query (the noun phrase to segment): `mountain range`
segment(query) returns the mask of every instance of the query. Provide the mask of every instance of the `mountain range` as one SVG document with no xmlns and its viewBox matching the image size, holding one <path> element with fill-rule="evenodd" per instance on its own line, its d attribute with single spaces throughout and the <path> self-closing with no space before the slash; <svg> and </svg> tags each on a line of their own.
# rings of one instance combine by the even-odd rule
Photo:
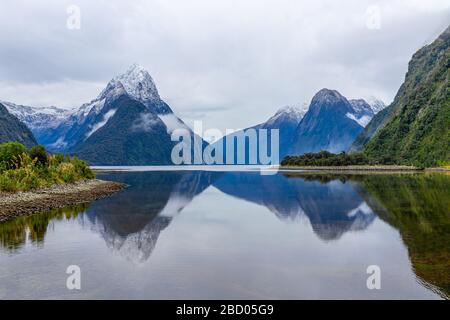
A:
<svg viewBox="0 0 450 320">
<path fill-rule="evenodd" d="M 279 129 L 279 151 L 280 159 L 287 155 L 297 155 L 325 150 L 335 153 L 344 151 L 357 152 L 363 151 L 370 159 L 390 159 L 392 163 L 412 164 L 430 166 L 448 162 L 450 158 L 450 91 L 449 86 L 450 52 L 450 27 L 431 44 L 424 47 L 413 55 L 404 81 L 391 105 L 385 109 L 383 103 L 376 99 L 348 99 L 335 90 L 322 89 L 312 99 L 309 105 L 283 107 L 265 122 L 242 130 L 243 134 L 249 129 Z M 55 107 L 43 108 L 24 106 L 2 101 L 1 106 L 2 124 L 2 141 L 15 140 L 30 146 L 37 142 L 44 145 L 51 151 L 75 154 L 93 164 L 102 165 L 139 165 L 172 164 L 171 151 L 176 142 L 171 141 L 170 134 L 175 128 L 184 128 L 194 135 L 192 131 L 171 109 L 160 97 L 153 79 L 145 69 L 134 64 L 124 73 L 112 79 L 98 97 L 76 109 L 66 110 Z M 200 139 L 201 144 L 192 148 L 202 149 L 207 143 Z M 247 144 L 245 164 L 250 164 Z M 19 123 L 17 119 L 27 125 L 31 131 Z"/>
<path fill-rule="evenodd" d="M 391 105 L 387 109 L 379 99 L 348 99 L 335 90 L 323 89 L 316 94 L 309 105 L 283 107 L 265 122 L 236 132 L 245 134 L 248 129 L 279 129 L 279 153 L 280 159 L 287 155 L 297 155 L 325 150 L 335 153 L 346 152 L 363 152 L 368 158 L 402 164 L 413 164 L 423 166 L 432 166 L 450 163 L 450 92 L 449 85 L 450 53 L 450 26 L 432 43 L 424 47 L 413 55 L 404 81 Z M 1 114 L 0 137 L 1 141 L 15 140 L 31 146 L 37 143 L 43 144 L 50 151 L 74 154 L 94 165 L 155 165 L 172 164 L 171 151 L 177 142 L 171 141 L 170 135 L 174 129 L 183 128 L 194 138 L 194 133 L 171 109 L 161 98 L 150 74 L 144 68 L 133 64 L 126 72 L 112 79 L 96 98 L 77 109 L 67 110 L 55 107 L 40 108 L 19 105 L 1 100 Z M 191 147 L 191 152 L 202 149 L 208 144 L 199 138 L 200 143 Z M 248 145 L 245 145 L 245 164 L 250 164 Z M 28 126 L 29 130 L 17 120 Z"/>
<path fill-rule="evenodd" d="M 177 128 L 185 129 L 193 136 L 192 130 L 179 118 L 175 115 L 171 109 L 160 97 L 153 79 L 145 69 L 137 65 L 132 65 L 126 72 L 112 79 L 98 97 L 76 109 L 64 110 L 54 107 L 45 109 L 18 105 L 6 102 L 7 109 L 28 126 L 36 136 L 39 143 L 45 145 L 48 150 L 55 152 L 62 152 L 76 155 L 94 165 L 157 165 L 172 164 L 171 157 L 172 148 L 177 142 L 171 141 L 170 134 Z M 192 151 L 198 146 L 192 146 Z"/>
<path fill-rule="evenodd" d="M 216 146 L 223 145 L 223 153 L 226 154 L 227 150 L 225 145 L 228 138 L 236 139 L 243 134 L 249 133 L 248 129 L 279 129 L 279 152 L 280 160 L 287 155 L 296 155 L 324 150 L 337 153 L 348 150 L 354 140 L 376 113 L 383 109 L 385 105 L 382 101 L 375 98 L 370 98 L 370 104 L 363 99 L 348 100 L 335 90 L 321 89 L 313 98 L 310 105 L 292 106 L 283 107 L 265 122 L 233 133 L 215 142 Z M 254 163 L 249 159 L 250 140 L 248 137 L 245 146 L 245 160 L 243 164 L 260 164 L 259 159 Z M 237 163 L 236 148 L 235 146 L 235 163 Z M 270 132 L 268 132 L 268 141 L 270 141 Z M 259 137 L 257 137 L 258 144 L 259 146 Z"/>
<path fill-rule="evenodd" d="M 52 106 L 50 107 L 34 107 L 14 104 L 14 103 L 4 101 L 0 101 L 7 109 L 12 114 L 28 127 L 32 132 L 36 140 L 41 144 L 48 146 L 53 142 L 53 136 L 58 140 L 58 133 L 55 129 L 67 118 L 68 118 L 73 110 L 68 110 Z"/>
<path fill-rule="evenodd" d="M 62 152 L 76 155 L 94 165 L 161 165 L 172 164 L 171 151 L 176 142 L 171 141 L 170 135 L 174 129 L 183 128 L 189 131 L 192 138 L 194 133 L 171 109 L 160 97 L 153 79 L 145 69 L 138 65 L 132 65 L 126 72 L 113 78 L 96 98 L 76 109 L 67 110 L 55 107 L 42 108 L 19 105 L 9 102 L 2 102 L 10 112 L 29 127 L 39 143 L 45 145 L 47 149 L 53 152 Z M 363 100 L 348 100 L 334 90 L 322 89 L 313 99 L 310 106 L 306 104 L 282 107 L 265 122 L 243 130 L 252 129 L 279 129 L 279 159 L 289 154 L 325 150 L 337 152 L 346 151 L 349 145 L 378 110 L 384 107 L 383 103 L 373 98 L 372 105 Z M 207 143 L 198 138 L 202 145 L 192 146 L 192 155 L 195 147 L 200 151 Z M 248 154 L 248 146 L 246 146 L 247 157 L 244 163 L 249 163 Z"/>
</svg>

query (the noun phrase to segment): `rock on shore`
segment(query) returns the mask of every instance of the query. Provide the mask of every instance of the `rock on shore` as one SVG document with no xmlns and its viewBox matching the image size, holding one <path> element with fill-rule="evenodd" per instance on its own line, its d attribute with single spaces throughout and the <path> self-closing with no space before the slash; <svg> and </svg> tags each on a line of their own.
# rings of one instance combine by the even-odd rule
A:
<svg viewBox="0 0 450 320">
<path fill-rule="evenodd" d="M 59 185 L 49 188 L 30 191 L 26 192 L 10 193 L 0 193 L 0 223 L 20 216 L 29 215 L 71 205 L 90 202 L 110 195 L 124 188 L 126 185 L 121 183 L 92 179 L 94 180 L 81 181 L 74 183 Z"/>
</svg>

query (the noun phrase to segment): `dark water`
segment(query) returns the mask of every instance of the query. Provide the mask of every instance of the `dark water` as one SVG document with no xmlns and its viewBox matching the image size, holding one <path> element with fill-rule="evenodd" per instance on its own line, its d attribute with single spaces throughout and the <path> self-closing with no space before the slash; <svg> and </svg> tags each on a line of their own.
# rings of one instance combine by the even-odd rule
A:
<svg viewBox="0 0 450 320">
<path fill-rule="evenodd" d="M 0 225 L 0 298 L 141 298 L 264 299 L 369 298 L 440 299 L 450 295 L 450 176 L 442 174 L 374 174 L 368 175 L 280 174 L 262 177 L 259 173 L 179 172 L 100 173 L 99 178 L 125 182 L 131 187 L 111 197 L 91 203 L 14 220 Z M 67 290 L 66 285 L 66 267 L 77 264 L 81 269 L 81 290 Z M 381 289 L 368 290 L 366 281 L 369 276 L 365 270 L 371 265 L 378 265 L 381 271 Z"/>
</svg>

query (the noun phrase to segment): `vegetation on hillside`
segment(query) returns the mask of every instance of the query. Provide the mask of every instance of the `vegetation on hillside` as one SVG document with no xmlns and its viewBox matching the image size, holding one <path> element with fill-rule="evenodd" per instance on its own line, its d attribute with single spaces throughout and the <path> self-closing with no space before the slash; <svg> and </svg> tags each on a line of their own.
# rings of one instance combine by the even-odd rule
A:
<svg viewBox="0 0 450 320">
<path fill-rule="evenodd" d="M 0 191 L 12 192 L 23 191 L 51 186 L 55 184 L 60 184 L 74 182 L 80 180 L 90 179 L 94 178 L 94 172 L 88 167 L 87 163 L 75 157 L 69 157 L 59 154 L 49 155 L 43 146 L 35 146 L 30 149 L 19 143 L 15 142 L 0 143 Z"/>
<path fill-rule="evenodd" d="M 388 119 L 380 122 L 384 125 L 379 129 L 365 147 L 364 152 L 369 158 L 391 157 L 396 163 L 410 165 L 429 167 L 434 166 L 444 166 L 450 164 L 450 37 L 450 26 L 436 41 L 418 51 L 413 57 L 409 64 L 409 68 L 403 84 L 399 90 L 393 104 L 389 107 L 391 111 L 387 114 Z"/>
<path fill-rule="evenodd" d="M 379 112 L 374 116 L 364 129 L 353 142 L 349 150 L 350 153 L 357 152 L 362 152 L 364 148 L 370 140 L 386 123 L 389 119 L 392 114 L 394 107 L 393 103 Z"/>
<path fill-rule="evenodd" d="M 334 154 L 327 151 L 321 151 L 317 153 L 308 153 L 298 156 L 288 156 L 283 159 L 281 163 L 282 166 L 300 166 L 309 167 L 332 166 L 373 165 L 391 165 L 395 164 L 394 160 L 390 157 L 386 156 L 381 158 L 373 159 L 368 157 L 362 153 L 354 153 L 348 154 L 344 152 L 338 154 Z"/>
</svg>

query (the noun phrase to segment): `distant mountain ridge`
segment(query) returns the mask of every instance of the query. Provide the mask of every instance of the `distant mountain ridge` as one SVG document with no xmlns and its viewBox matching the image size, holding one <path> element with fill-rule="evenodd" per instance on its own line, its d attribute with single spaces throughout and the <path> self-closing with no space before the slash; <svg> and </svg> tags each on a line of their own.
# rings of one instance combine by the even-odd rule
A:
<svg viewBox="0 0 450 320">
<path fill-rule="evenodd" d="M 289 151 L 289 155 L 299 155 L 310 152 L 318 152 L 324 150 L 335 153 L 339 153 L 343 151 L 347 151 L 354 140 L 380 107 L 380 105 L 372 106 L 362 99 L 348 100 L 337 91 L 324 88 L 317 93 L 313 98 L 307 112 L 295 130 Z"/>
<path fill-rule="evenodd" d="M 68 118 L 73 111 L 55 107 L 35 107 L 15 104 L 10 102 L 0 101 L 8 110 L 12 114 L 28 127 L 33 133 L 37 141 L 42 144 L 48 145 L 54 141 L 53 139 L 57 139 L 58 133 L 57 128 L 64 120 Z"/>
<path fill-rule="evenodd" d="M 384 107 L 384 103 L 380 100 L 372 98 L 370 104 L 363 99 L 348 100 L 335 90 L 322 89 L 313 98 L 310 105 L 304 104 L 300 106 L 288 106 L 281 108 L 265 122 L 233 133 L 221 139 L 215 143 L 216 147 L 223 144 L 223 152 L 226 156 L 227 150 L 225 145 L 226 139 L 248 133 L 250 129 L 268 129 L 268 142 L 270 142 L 270 129 L 279 129 L 279 158 L 280 162 L 287 155 L 299 154 L 324 150 L 335 152 L 347 151 L 357 135 L 379 110 Z M 247 138 L 245 149 L 240 151 L 246 154 L 244 163 L 238 163 L 236 154 L 234 160 L 234 164 L 263 164 L 258 161 L 252 162 L 249 157 L 249 138 Z M 259 149 L 260 140 L 258 135 L 257 140 Z M 238 150 L 235 146 L 235 154 Z"/>
<path fill-rule="evenodd" d="M 233 163 L 227 163 L 227 164 L 261 164 L 260 160 L 258 155 L 255 163 L 250 160 L 250 138 L 246 138 L 244 149 L 238 149 L 237 142 L 238 136 L 249 135 L 250 130 L 256 130 L 256 152 L 259 153 L 260 141 L 258 133 L 260 129 L 265 129 L 267 132 L 268 152 L 271 153 L 271 131 L 269 130 L 275 129 L 279 130 L 279 157 L 280 159 L 286 155 L 294 132 L 309 107 L 305 104 L 297 105 L 290 105 L 282 107 L 272 116 L 265 122 L 234 132 L 233 133 L 223 137 L 212 144 L 212 147 L 218 148 L 222 147 L 224 163 L 227 156 L 227 144 L 233 136 L 234 142 L 234 158 Z M 239 163 L 238 157 L 237 155 L 239 152 L 245 155 L 245 159 L 243 163 Z"/>
</svg>

